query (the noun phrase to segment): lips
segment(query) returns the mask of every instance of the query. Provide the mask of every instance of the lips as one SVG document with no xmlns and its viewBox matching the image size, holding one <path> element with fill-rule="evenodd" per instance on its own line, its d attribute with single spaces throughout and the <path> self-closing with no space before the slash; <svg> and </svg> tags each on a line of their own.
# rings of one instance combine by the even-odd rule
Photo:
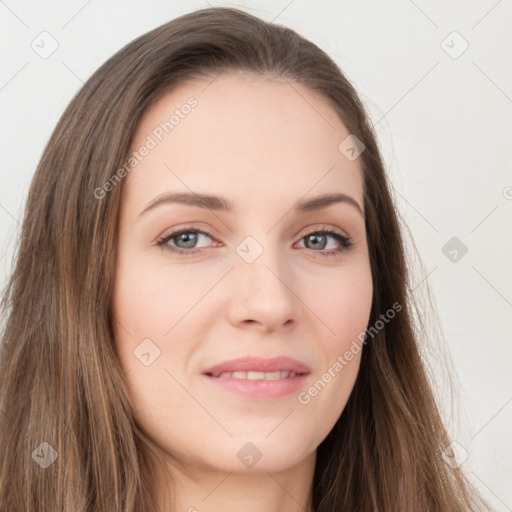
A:
<svg viewBox="0 0 512 512">
<path fill-rule="evenodd" d="M 206 382 L 216 388 L 243 398 L 253 400 L 268 400 L 282 398 L 295 394 L 301 389 L 309 377 L 310 369 L 306 364 L 288 357 L 277 357 L 268 359 L 255 357 L 246 357 L 224 362 L 206 369 L 202 374 Z"/>
<path fill-rule="evenodd" d="M 306 374 L 310 372 L 310 368 L 305 364 L 292 358 L 286 357 L 265 358 L 253 357 L 245 357 L 224 362 L 211 367 L 206 370 L 202 373 L 211 377 L 222 377 L 231 374 L 230 377 L 246 378 L 253 379 L 257 378 L 266 379 L 285 378 L 291 376 Z M 276 375 L 279 371 L 279 377 Z"/>
</svg>

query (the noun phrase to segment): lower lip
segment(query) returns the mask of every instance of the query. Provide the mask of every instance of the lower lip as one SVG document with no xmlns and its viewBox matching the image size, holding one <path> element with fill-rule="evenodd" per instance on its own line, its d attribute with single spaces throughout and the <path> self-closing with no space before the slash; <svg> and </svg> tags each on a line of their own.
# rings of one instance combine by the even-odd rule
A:
<svg viewBox="0 0 512 512">
<path fill-rule="evenodd" d="M 283 397 L 293 393 L 297 393 L 304 384 L 308 374 L 301 374 L 291 378 L 271 380 L 256 380 L 214 377 L 203 375 L 208 381 L 226 391 L 250 399 L 270 399 Z"/>
</svg>

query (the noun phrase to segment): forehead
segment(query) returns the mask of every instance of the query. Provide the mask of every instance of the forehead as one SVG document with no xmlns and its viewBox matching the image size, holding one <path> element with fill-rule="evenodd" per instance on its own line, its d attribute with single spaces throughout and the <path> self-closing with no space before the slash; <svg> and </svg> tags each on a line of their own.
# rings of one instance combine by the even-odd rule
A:
<svg viewBox="0 0 512 512">
<path fill-rule="evenodd" d="M 128 177 L 127 192 L 139 205 L 167 189 L 217 193 L 225 196 L 228 190 L 234 202 L 255 200 L 268 202 L 294 200 L 305 195 L 339 191 L 352 194 L 362 205 L 363 185 L 359 159 L 350 161 L 338 147 L 350 134 L 331 106 L 324 98 L 301 85 L 279 77 L 235 72 L 224 72 L 219 75 L 193 79 L 181 84 L 171 92 L 167 93 L 149 107 L 139 123 L 130 152 L 137 152 L 144 146 L 151 147 L 144 157 L 136 162 Z"/>
</svg>

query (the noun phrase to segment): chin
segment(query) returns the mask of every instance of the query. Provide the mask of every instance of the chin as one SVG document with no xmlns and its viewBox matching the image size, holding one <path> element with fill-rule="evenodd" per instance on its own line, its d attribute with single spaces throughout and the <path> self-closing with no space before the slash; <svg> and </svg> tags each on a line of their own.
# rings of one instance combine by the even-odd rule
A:
<svg viewBox="0 0 512 512">
<path fill-rule="evenodd" d="M 275 432 L 269 435 L 269 430 L 258 434 L 245 435 L 231 440 L 213 457 L 217 465 L 222 461 L 222 470 L 229 472 L 247 473 L 268 472 L 272 473 L 285 470 L 296 465 L 315 452 L 317 443 L 311 442 L 305 443 L 304 435 L 293 438 L 284 432 L 279 435 Z"/>
</svg>

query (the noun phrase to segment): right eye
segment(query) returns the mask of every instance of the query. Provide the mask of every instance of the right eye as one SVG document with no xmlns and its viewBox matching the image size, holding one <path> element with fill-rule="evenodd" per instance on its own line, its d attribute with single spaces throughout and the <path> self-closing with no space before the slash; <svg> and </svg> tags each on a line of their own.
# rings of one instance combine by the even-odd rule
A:
<svg viewBox="0 0 512 512">
<path fill-rule="evenodd" d="M 199 252 L 197 247 L 195 246 L 202 237 L 213 238 L 207 233 L 198 229 L 184 228 L 165 235 L 157 241 L 157 245 L 163 249 L 178 253 L 194 253 Z M 172 241 L 174 245 L 168 243 Z M 180 244 L 184 244 L 181 247 Z"/>
</svg>

